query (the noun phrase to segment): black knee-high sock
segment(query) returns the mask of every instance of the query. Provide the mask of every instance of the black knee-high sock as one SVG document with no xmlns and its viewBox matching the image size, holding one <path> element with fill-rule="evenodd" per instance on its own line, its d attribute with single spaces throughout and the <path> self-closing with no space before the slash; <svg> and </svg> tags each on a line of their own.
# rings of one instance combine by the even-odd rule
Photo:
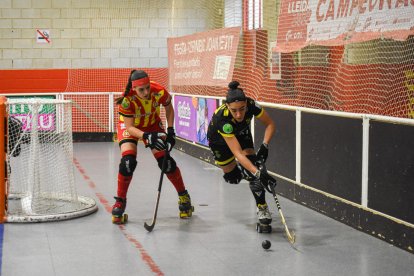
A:
<svg viewBox="0 0 414 276">
<path fill-rule="evenodd" d="M 261 204 L 261 205 L 266 204 L 265 195 L 265 191 L 261 185 L 260 182 L 256 181 L 251 181 L 249 186 L 254 197 L 256 202 L 256 205 Z"/>
</svg>

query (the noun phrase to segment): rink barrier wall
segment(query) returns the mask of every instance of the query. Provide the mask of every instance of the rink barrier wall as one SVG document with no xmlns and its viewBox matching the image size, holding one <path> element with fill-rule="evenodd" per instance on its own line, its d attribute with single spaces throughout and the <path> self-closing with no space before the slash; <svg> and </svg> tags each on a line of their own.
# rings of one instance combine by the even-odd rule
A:
<svg viewBox="0 0 414 276">
<path fill-rule="evenodd" d="M 282 196 L 359 230 L 371 235 L 414 254 L 414 188 L 413 184 L 414 170 L 414 120 L 364 114 L 315 110 L 313 109 L 261 103 L 275 122 L 276 126 L 276 133 L 269 145 L 270 153 L 267 163 L 267 168 L 278 180 L 277 192 Z M 214 164 L 212 155 L 208 148 L 189 141 L 179 140 L 176 145 L 177 149 L 202 160 Z M 255 122 L 253 129 L 256 149 L 259 147 L 263 138 L 264 128 L 261 124 Z"/>
</svg>

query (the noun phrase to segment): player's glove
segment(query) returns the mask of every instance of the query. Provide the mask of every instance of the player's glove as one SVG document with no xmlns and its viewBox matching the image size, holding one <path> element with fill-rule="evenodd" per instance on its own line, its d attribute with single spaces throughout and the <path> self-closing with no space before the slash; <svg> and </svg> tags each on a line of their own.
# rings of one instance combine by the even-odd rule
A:
<svg viewBox="0 0 414 276">
<path fill-rule="evenodd" d="M 167 136 L 166 141 L 169 145 L 169 151 L 171 151 L 174 146 L 176 142 L 175 137 L 176 137 L 174 128 L 172 127 L 168 127 L 167 130 Z"/>
<path fill-rule="evenodd" d="M 260 147 L 256 155 L 257 155 L 257 159 L 258 159 L 260 163 L 265 163 L 268 157 L 268 144 L 264 143 L 260 146 Z"/>
<path fill-rule="evenodd" d="M 277 184 L 277 183 L 276 179 L 269 175 L 265 166 L 263 165 L 261 165 L 255 175 L 256 179 L 259 179 L 261 183 L 266 190 L 271 193 L 273 193 L 274 190 Z"/>
<path fill-rule="evenodd" d="M 143 138 L 146 142 L 146 147 L 150 147 L 150 149 L 155 149 L 159 151 L 162 151 L 167 149 L 167 146 L 165 142 L 166 136 L 166 134 L 161 132 L 146 132 L 143 134 Z"/>
</svg>

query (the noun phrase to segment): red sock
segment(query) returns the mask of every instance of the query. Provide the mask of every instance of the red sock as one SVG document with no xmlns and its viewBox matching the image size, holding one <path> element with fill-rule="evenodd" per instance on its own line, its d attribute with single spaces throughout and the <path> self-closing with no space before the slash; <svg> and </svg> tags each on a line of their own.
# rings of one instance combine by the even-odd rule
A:
<svg viewBox="0 0 414 276">
<path fill-rule="evenodd" d="M 132 176 L 123 176 L 122 174 L 118 173 L 118 185 L 117 196 L 122 198 L 126 198 L 127 193 L 129 186 L 130 183 L 132 179 Z"/>
<path fill-rule="evenodd" d="M 118 183 L 117 196 L 122 198 L 126 198 L 128 189 L 132 179 L 132 176 L 125 176 L 119 173 L 118 174 Z M 132 155 L 136 156 L 136 152 L 132 150 L 129 150 L 122 153 L 122 156 L 131 155 Z"/>
<path fill-rule="evenodd" d="M 185 186 L 183 182 L 182 176 L 179 168 L 177 166 L 176 168 L 173 172 L 169 173 L 166 174 L 166 175 L 170 181 L 171 181 L 175 188 L 178 193 L 181 193 L 185 191 Z"/>
</svg>

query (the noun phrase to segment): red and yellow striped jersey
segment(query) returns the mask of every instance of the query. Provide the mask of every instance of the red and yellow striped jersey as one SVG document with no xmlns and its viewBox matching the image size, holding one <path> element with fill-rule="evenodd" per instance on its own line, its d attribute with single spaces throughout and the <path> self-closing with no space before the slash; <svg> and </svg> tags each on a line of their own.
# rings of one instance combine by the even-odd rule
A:
<svg viewBox="0 0 414 276">
<path fill-rule="evenodd" d="M 134 123 L 135 122 L 134 126 L 139 129 L 145 131 L 145 129 L 157 124 L 161 121 L 160 116 L 160 105 L 166 106 L 166 105 L 170 104 L 171 98 L 170 94 L 164 87 L 157 83 L 150 81 L 150 99 L 148 100 L 139 98 L 135 91 L 131 89 L 127 96 L 125 96 L 122 102 L 119 106 L 120 123 L 124 121 L 123 117 L 135 117 Z"/>
</svg>

